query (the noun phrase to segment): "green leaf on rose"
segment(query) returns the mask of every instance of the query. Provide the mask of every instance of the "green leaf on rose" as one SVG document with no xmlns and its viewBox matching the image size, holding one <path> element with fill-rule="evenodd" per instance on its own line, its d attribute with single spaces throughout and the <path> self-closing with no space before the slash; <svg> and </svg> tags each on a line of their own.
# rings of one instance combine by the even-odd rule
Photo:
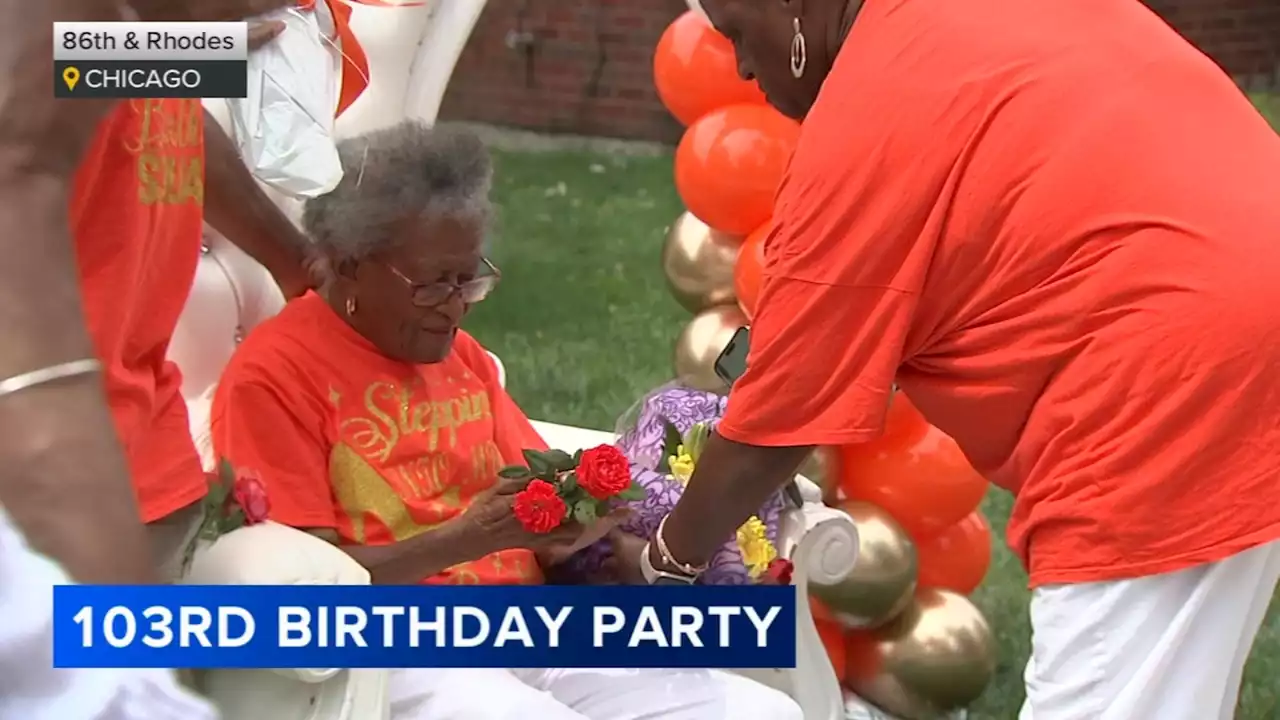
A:
<svg viewBox="0 0 1280 720">
<path fill-rule="evenodd" d="M 543 453 L 533 450 L 524 450 L 523 454 L 534 476 L 550 481 L 549 475 L 554 476 L 555 470 L 554 466 Z"/>
<path fill-rule="evenodd" d="M 245 523 L 246 518 L 244 510 L 239 505 L 235 505 L 232 509 L 220 523 L 220 535 L 235 529 L 242 527 Z"/>
<path fill-rule="evenodd" d="M 224 460 L 220 463 L 219 474 L 216 481 L 211 482 L 204 502 L 205 508 L 220 509 L 225 503 L 234 486 L 234 471 L 228 462 Z M 232 473 L 229 477 L 228 472 Z"/>
<path fill-rule="evenodd" d="M 647 497 L 647 492 L 643 486 L 633 481 L 631 485 L 614 496 L 619 500 L 630 502 L 643 500 Z"/>
<path fill-rule="evenodd" d="M 222 458 L 219 462 L 217 477 L 221 485 L 223 485 L 228 489 L 234 485 L 236 478 L 236 473 L 234 467 L 228 459 Z"/>
<path fill-rule="evenodd" d="M 583 453 L 583 449 L 579 449 L 572 455 L 572 460 L 575 468 L 580 464 Z"/>
<path fill-rule="evenodd" d="M 511 480 L 527 480 L 532 479 L 533 474 L 529 468 L 524 466 L 515 465 L 505 467 L 498 471 L 498 477 Z"/>
<path fill-rule="evenodd" d="M 590 499 L 577 501 L 573 508 L 573 514 L 574 520 L 581 524 L 589 524 L 595 521 L 598 517 L 596 502 Z"/>
<path fill-rule="evenodd" d="M 579 486 L 577 479 L 576 474 L 572 473 L 568 473 L 561 478 L 559 484 L 560 493 L 562 497 L 569 497 L 574 493 L 578 492 Z"/>
<path fill-rule="evenodd" d="M 571 470 L 576 466 L 573 456 L 562 450 L 554 449 L 544 452 L 544 457 L 556 471 L 563 472 Z"/>
</svg>

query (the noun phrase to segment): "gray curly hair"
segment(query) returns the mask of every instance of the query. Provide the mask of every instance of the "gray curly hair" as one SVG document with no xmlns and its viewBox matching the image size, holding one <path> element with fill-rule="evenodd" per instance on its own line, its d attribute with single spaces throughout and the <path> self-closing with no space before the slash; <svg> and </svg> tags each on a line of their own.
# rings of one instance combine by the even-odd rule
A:
<svg viewBox="0 0 1280 720">
<path fill-rule="evenodd" d="M 493 176 L 491 156 L 478 136 L 468 131 L 432 127 L 417 121 L 406 121 L 399 124 L 339 142 L 338 151 L 345 174 L 333 191 L 305 202 L 302 218 L 303 227 L 320 249 L 336 261 L 360 260 L 393 244 L 396 225 L 410 218 L 434 219 L 444 217 L 487 225 L 493 212 L 489 196 Z"/>
</svg>

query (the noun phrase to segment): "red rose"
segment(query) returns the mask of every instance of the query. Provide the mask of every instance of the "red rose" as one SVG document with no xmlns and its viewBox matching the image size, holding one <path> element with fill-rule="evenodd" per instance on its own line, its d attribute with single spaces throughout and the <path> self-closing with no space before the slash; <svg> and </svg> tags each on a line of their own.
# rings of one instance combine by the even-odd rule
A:
<svg viewBox="0 0 1280 720">
<path fill-rule="evenodd" d="M 782 558 L 775 558 L 767 567 L 760 579 L 760 584 L 775 585 L 790 585 L 792 581 L 792 577 L 794 569 L 794 564 L 789 560 Z"/>
<path fill-rule="evenodd" d="M 534 479 L 526 488 L 515 494 L 513 504 L 513 514 L 527 531 L 535 533 L 549 533 L 561 524 L 568 512 L 567 505 L 558 494 L 555 486 L 543 480 Z"/>
<path fill-rule="evenodd" d="M 256 474 L 251 472 L 239 471 L 232 489 L 232 497 L 234 501 L 243 511 L 246 525 L 253 525 L 267 521 L 270 511 L 270 501 L 264 484 Z"/>
<path fill-rule="evenodd" d="M 579 486 L 595 499 L 602 500 L 608 499 L 630 487 L 632 480 L 629 459 L 617 448 L 610 445 L 601 445 L 583 452 L 576 473 Z"/>
</svg>

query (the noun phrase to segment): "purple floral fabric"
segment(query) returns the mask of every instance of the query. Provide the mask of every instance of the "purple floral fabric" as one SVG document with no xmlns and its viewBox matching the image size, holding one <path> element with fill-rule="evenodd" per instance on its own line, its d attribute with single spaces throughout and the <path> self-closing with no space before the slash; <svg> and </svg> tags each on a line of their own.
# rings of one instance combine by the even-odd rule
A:
<svg viewBox="0 0 1280 720">
<path fill-rule="evenodd" d="M 633 426 L 619 428 L 619 446 L 632 461 L 645 467 L 657 468 L 662 460 L 665 431 L 664 421 L 671 423 L 684 435 L 692 426 L 702 421 L 714 427 L 727 408 L 727 397 L 713 393 L 700 391 L 671 383 L 652 392 L 643 399 L 635 411 L 636 417 Z"/>
<path fill-rule="evenodd" d="M 725 410 L 727 398 L 677 385 L 667 385 L 647 395 L 635 409 L 635 423 L 620 429 L 619 447 L 632 460 L 633 478 L 647 490 L 646 499 L 630 504 L 634 511 L 621 529 L 646 539 L 651 538 L 661 520 L 675 505 L 683 491 L 683 486 L 672 477 L 656 472 L 664 453 L 665 420 L 685 434 L 695 423 L 704 422 L 713 427 Z M 700 583 L 739 585 L 752 583 L 734 538 L 730 538 L 715 555 Z M 568 576 L 590 581 L 608 581 L 603 568 L 611 552 L 608 543 L 602 541 L 579 552 L 568 561 L 563 569 Z M 757 515 L 765 525 L 767 537 L 776 544 L 780 514 L 785 502 L 783 495 L 777 492 Z"/>
</svg>

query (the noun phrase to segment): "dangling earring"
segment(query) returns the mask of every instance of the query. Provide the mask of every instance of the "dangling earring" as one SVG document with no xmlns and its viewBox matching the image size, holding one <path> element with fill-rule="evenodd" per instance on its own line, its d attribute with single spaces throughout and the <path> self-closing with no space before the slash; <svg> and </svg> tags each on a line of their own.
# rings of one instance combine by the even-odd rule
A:
<svg viewBox="0 0 1280 720">
<path fill-rule="evenodd" d="M 798 17 L 793 20 L 794 35 L 791 46 L 790 59 L 790 68 L 794 78 L 799 79 L 803 77 L 807 63 L 807 47 L 806 40 L 802 32 L 800 19 Z"/>
<path fill-rule="evenodd" d="M 345 302 L 345 310 L 348 315 L 355 315 L 357 308 L 357 303 L 354 296 L 348 296 Z"/>
</svg>

